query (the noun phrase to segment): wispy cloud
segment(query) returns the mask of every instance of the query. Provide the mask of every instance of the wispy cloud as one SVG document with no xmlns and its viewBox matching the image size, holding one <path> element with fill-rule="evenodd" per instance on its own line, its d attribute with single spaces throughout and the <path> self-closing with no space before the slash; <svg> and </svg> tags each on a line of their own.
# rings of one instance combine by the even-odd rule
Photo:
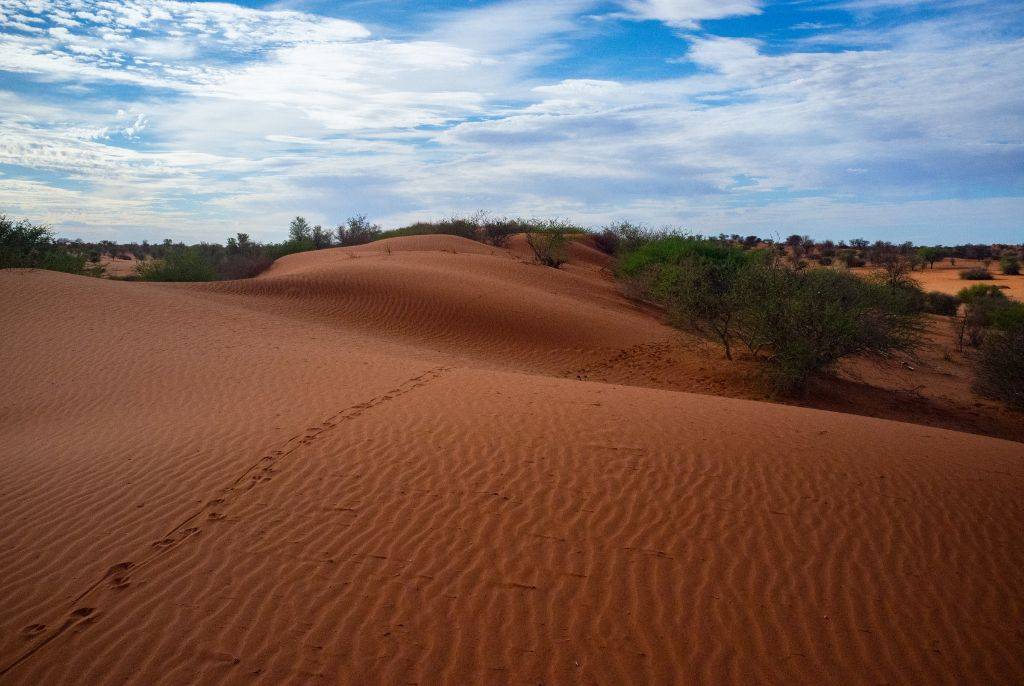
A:
<svg viewBox="0 0 1024 686">
<path fill-rule="evenodd" d="M 301 211 L 324 224 L 360 210 L 388 222 L 481 208 L 524 214 L 550 213 L 593 222 L 624 216 L 717 230 L 799 230 L 825 235 L 923 228 L 914 211 L 941 234 L 971 230 L 970 208 L 986 221 L 978 228 L 1008 236 L 1024 214 L 1023 40 L 1002 3 L 964 4 L 881 26 L 813 24 L 814 13 L 776 43 L 761 31 L 730 38 L 709 33 L 706 21 L 772 11 L 754 0 L 625 0 L 621 2 L 510 0 L 421 15 L 418 30 L 373 34 L 360 23 L 298 11 L 253 9 L 222 3 L 0 0 L 0 211 L 33 216 L 77 233 L 134 236 L 199 234 L 213 240 L 239 228 L 269 239 L 282 231 L 288 216 Z M 649 58 L 658 75 L 627 79 L 613 65 L 644 58 L 654 29 L 678 56 L 666 70 L 664 57 Z M 862 13 L 868 0 L 843 5 Z"/>
</svg>

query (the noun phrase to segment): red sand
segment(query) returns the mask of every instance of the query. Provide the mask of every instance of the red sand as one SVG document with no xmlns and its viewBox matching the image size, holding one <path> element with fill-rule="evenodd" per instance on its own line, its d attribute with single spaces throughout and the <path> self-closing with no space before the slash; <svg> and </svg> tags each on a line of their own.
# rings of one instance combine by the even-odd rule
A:
<svg viewBox="0 0 1024 686">
<path fill-rule="evenodd" d="M 563 271 L 539 267 L 505 252 L 450 237 L 424 237 L 290 256 L 253 281 L 188 285 L 126 283 L 21 270 L 0 272 L 4 394 L 0 403 L 0 579 L 0 684 L 482 683 L 1021 683 L 1024 679 L 1024 445 L 994 438 L 849 414 L 646 387 L 663 368 L 699 369 L 691 390 L 740 394 L 748 378 L 689 344 L 619 294 L 601 271 L 601 256 L 584 253 Z M 646 346 L 667 351 L 659 367 L 619 354 Z M 579 381 L 573 372 L 589 365 L 615 382 Z"/>
</svg>

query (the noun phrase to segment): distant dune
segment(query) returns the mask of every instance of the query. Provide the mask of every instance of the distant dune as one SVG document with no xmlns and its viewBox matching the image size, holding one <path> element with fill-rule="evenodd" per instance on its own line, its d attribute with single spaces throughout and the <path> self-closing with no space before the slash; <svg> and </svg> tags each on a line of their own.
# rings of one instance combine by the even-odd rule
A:
<svg viewBox="0 0 1024 686">
<path fill-rule="evenodd" d="M 887 683 L 1014 684 L 1024 682 L 1024 447 L 1021 443 L 930 426 L 968 422 L 943 404 L 890 410 L 919 424 L 756 401 L 759 391 L 743 361 L 731 366 L 618 293 L 600 253 L 574 243 L 571 265 L 558 271 L 531 264 L 518 238 L 505 251 L 454 237 L 426 236 L 288 256 L 255 280 L 201 284 L 129 283 L 26 270 L 0 270 L 0 345 L 5 363 L 0 408 L 0 608 L 0 684 L 368 684 Z M 868 385 L 846 381 L 851 412 L 888 412 Z M 978 403 L 976 421 L 1013 436 L 1019 418 Z"/>
</svg>

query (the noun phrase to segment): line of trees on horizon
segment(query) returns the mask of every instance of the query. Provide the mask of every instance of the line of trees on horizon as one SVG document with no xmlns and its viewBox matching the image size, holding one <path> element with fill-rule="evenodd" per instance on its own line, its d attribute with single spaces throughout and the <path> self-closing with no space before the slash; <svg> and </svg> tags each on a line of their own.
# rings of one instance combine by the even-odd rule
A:
<svg viewBox="0 0 1024 686">
<path fill-rule="evenodd" d="M 101 259 L 135 259 L 144 262 L 139 278 L 151 280 L 201 280 L 247 278 L 261 273 L 276 259 L 297 252 L 359 245 L 394 237 L 444 233 L 503 247 L 513 234 L 526 233 L 539 261 L 556 267 L 564 261 L 565 237 L 586 236 L 594 247 L 612 256 L 638 242 L 669 235 L 690 235 L 682 228 L 653 229 L 626 220 L 595 228 L 560 220 L 491 216 L 481 211 L 471 216 L 419 222 L 386 231 L 363 215 L 354 215 L 331 230 L 311 223 L 300 215 L 291 220 L 286 241 L 258 243 L 245 232 L 226 239 L 224 244 L 205 242 L 190 245 L 167 238 L 159 242 L 144 241 L 123 243 L 107 240 L 92 242 L 57 237 L 49 227 L 0 215 L 0 267 L 32 267 L 83 274 L 101 274 L 96 268 Z M 837 264 L 851 268 L 870 266 L 884 268 L 898 262 L 913 270 L 928 267 L 945 260 L 978 260 L 986 272 L 996 262 L 1005 274 L 1019 273 L 1019 265 L 1024 256 L 1024 244 L 975 244 L 916 246 L 909 242 L 870 241 L 858 238 L 845 241 L 817 240 L 796 233 L 784 238 L 720 233 L 712 239 L 748 250 L 770 247 L 800 266 Z"/>
<path fill-rule="evenodd" d="M 819 241 L 795 234 L 781 240 L 734 234 L 704 237 L 622 221 L 593 230 L 564 221 L 478 216 L 456 217 L 385 231 L 358 214 L 329 232 L 299 216 L 290 221 L 287 240 L 280 243 L 257 243 L 246 232 L 227 239 L 226 244 L 200 243 L 89 243 L 56 238 L 50 228 L 0 216 L 0 267 L 38 268 L 100 276 L 99 256 L 141 259 L 135 279 L 155 281 L 204 281 L 246 278 L 259 274 L 280 257 L 299 252 L 365 244 L 391 237 L 446 234 L 504 247 L 513 235 L 524 233 L 538 263 L 558 269 L 565 261 L 569 239 L 583 241 L 612 256 L 613 273 L 633 296 L 663 307 L 671 323 L 719 342 L 729 359 L 739 347 L 764 367 L 773 387 L 780 393 L 800 393 L 814 377 L 830 372 L 841 359 L 853 355 L 886 358 L 896 353 L 912 354 L 922 338 L 924 314 L 951 317 L 960 349 L 977 348 L 977 389 L 1024 409 L 1024 304 L 1007 298 L 998 286 L 980 284 L 962 289 L 958 295 L 923 291 L 910 274 L 944 259 L 980 260 L 982 265 L 960 270 L 962 279 L 991 280 L 990 263 L 997 259 L 1004 274 L 1018 274 L 1023 245 L 914 246 L 911 242 Z M 871 265 L 865 273 L 850 270 Z"/>
</svg>

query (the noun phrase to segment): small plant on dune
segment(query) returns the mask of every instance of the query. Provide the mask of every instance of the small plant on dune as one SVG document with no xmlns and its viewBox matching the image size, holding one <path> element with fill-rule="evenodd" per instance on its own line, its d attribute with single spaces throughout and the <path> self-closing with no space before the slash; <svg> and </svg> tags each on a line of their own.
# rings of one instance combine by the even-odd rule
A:
<svg viewBox="0 0 1024 686">
<path fill-rule="evenodd" d="M 348 219 L 345 224 L 338 226 L 336 230 L 337 244 L 344 247 L 365 244 L 377 240 L 383 233 L 379 226 L 370 222 L 365 215 L 357 215 Z"/>
<path fill-rule="evenodd" d="M 993 279 L 992 274 L 985 268 L 972 268 L 964 270 L 959 273 L 959 278 L 966 280 L 989 280 Z"/>
<path fill-rule="evenodd" d="M 479 242 L 481 236 L 475 218 L 451 217 L 440 221 L 417 222 L 406 227 L 384 231 L 377 235 L 374 240 L 396 237 L 425 235 L 438 234 L 458 236 Z"/>
<path fill-rule="evenodd" d="M 596 247 L 603 252 L 610 255 L 617 255 L 634 251 L 644 244 L 669 235 L 664 231 L 653 231 L 642 224 L 635 224 L 628 221 L 622 221 L 607 225 L 594 234 L 593 240 Z"/>
<path fill-rule="evenodd" d="M 1015 253 L 1005 253 L 1000 259 L 1000 266 L 1001 270 L 1004 275 L 1020 275 L 1020 261 L 1018 257 Z"/>
<path fill-rule="evenodd" d="M 565 231 L 560 229 L 542 231 L 532 231 L 527 234 L 527 241 L 538 263 L 553 268 L 558 268 L 567 261 L 567 250 L 568 238 Z"/>
</svg>

